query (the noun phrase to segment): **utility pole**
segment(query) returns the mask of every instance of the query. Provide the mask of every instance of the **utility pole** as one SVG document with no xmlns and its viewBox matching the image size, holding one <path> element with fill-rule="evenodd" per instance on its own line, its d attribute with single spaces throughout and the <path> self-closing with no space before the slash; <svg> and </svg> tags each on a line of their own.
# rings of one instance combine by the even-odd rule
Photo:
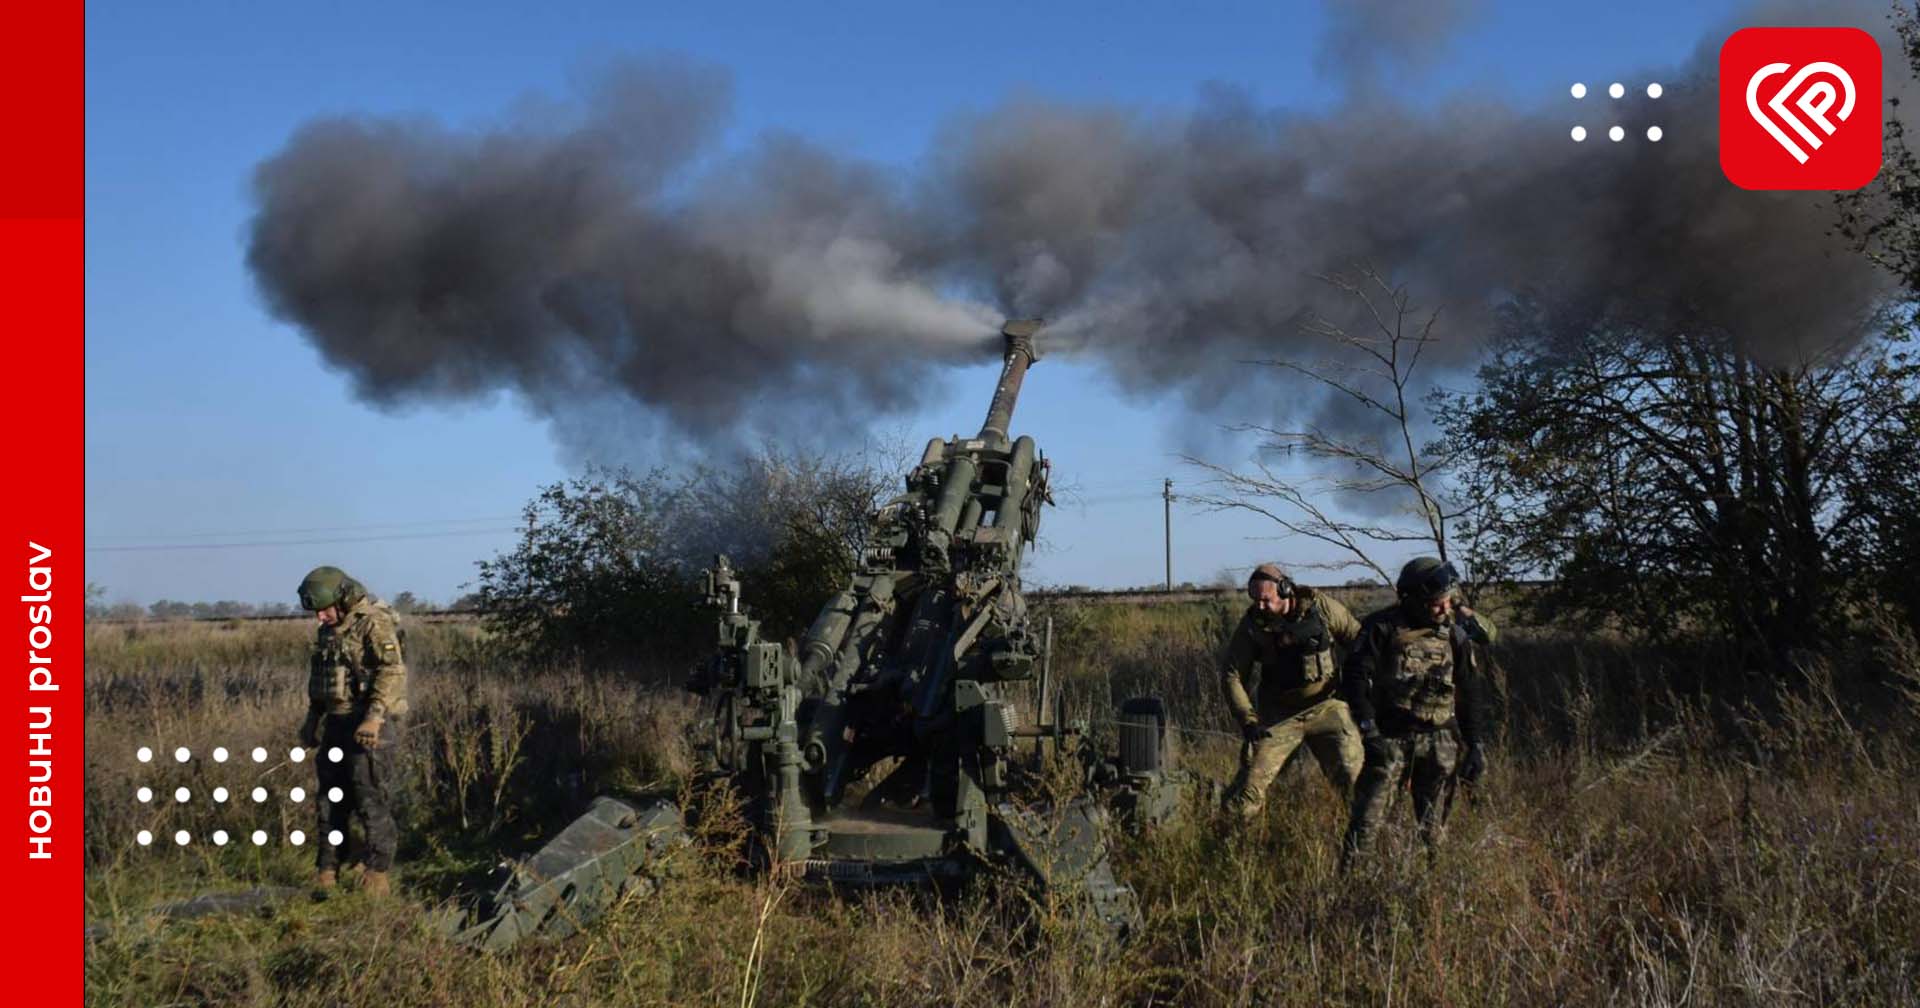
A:
<svg viewBox="0 0 1920 1008">
<path fill-rule="evenodd" d="M 1165 586 L 1167 591 L 1171 592 L 1173 588 L 1171 558 L 1171 503 L 1173 499 L 1171 478 L 1164 478 L 1163 490 L 1164 533 L 1165 551 Z"/>
</svg>

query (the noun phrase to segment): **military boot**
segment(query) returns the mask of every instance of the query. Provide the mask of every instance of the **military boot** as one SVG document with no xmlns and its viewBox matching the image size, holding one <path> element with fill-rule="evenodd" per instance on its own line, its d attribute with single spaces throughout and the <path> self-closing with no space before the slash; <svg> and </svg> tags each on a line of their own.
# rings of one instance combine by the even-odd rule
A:
<svg viewBox="0 0 1920 1008">
<path fill-rule="evenodd" d="M 389 872 L 368 869 L 365 873 L 360 884 L 361 891 L 371 896 L 378 897 L 384 897 L 390 894 Z"/>
</svg>

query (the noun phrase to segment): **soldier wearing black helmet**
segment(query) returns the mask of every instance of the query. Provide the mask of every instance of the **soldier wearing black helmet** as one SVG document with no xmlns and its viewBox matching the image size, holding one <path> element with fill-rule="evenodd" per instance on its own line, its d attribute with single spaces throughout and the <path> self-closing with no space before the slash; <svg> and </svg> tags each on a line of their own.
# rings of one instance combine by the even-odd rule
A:
<svg viewBox="0 0 1920 1008">
<path fill-rule="evenodd" d="M 323 566 L 310 571 L 297 590 L 302 607 L 314 613 L 320 624 L 310 663 L 308 715 L 299 732 L 300 743 L 313 750 L 318 782 L 316 801 L 318 811 L 316 889 L 324 892 L 336 886 L 339 852 L 327 837 L 334 830 L 350 838 L 349 821 L 359 819 L 365 836 L 363 890 L 374 895 L 387 894 L 398 836 L 390 802 L 402 718 L 407 708 L 407 678 L 397 617 L 391 608 L 368 595 L 363 586 L 337 567 Z M 337 802 L 329 796 L 335 787 L 343 794 Z M 337 762 L 330 755 L 335 748 L 342 754 Z"/>
<path fill-rule="evenodd" d="M 1448 797 L 1455 775 L 1471 784 L 1485 769 L 1481 683 L 1471 643 L 1491 641 L 1491 627 L 1456 603 L 1459 578 L 1453 565 L 1434 557 L 1420 557 L 1406 564 L 1396 582 L 1398 602 L 1367 617 L 1343 673 L 1343 690 L 1362 735 L 1365 758 L 1356 791 L 1344 850 L 1350 855 L 1365 847 L 1369 835 L 1383 822 L 1397 790 L 1410 778 L 1415 813 L 1424 839 L 1432 843 L 1444 822 Z"/>
</svg>

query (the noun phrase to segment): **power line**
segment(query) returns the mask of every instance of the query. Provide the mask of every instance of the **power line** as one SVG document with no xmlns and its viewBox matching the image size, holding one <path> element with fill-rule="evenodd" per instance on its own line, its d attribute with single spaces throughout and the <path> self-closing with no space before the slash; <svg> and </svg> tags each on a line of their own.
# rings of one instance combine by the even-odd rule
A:
<svg viewBox="0 0 1920 1008">
<path fill-rule="evenodd" d="M 520 531 L 517 527 L 494 528 L 358 537 L 345 537 L 298 540 L 278 540 L 230 543 L 150 544 L 115 546 L 87 546 L 86 553 L 119 552 L 191 551 L 357 543 L 499 534 Z"/>
</svg>

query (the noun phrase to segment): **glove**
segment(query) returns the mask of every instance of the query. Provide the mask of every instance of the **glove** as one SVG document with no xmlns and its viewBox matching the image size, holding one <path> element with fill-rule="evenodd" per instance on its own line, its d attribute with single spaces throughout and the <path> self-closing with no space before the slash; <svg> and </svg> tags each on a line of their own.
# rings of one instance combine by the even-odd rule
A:
<svg viewBox="0 0 1920 1008">
<path fill-rule="evenodd" d="M 307 748 L 317 748 L 320 742 L 319 729 L 321 715 L 316 711 L 310 711 L 299 730 L 298 741 Z"/>
<path fill-rule="evenodd" d="M 1458 770 L 1459 780 L 1470 785 L 1476 784 L 1487 768 L 1483 744 L 1478 743 L 1469 744 L 1468 751 Z"/>
<path fill-rule="evenodd" d="M 355 742 L 362 747 L 369 750 L 378 748 L 380 730 L 383 724 L 383 718 L 375 716 L 368 716 L 356 729 L 354 735 Z"/>
<path fill-rule="evenodd" d="M 1241 727 L 1241 733 L 1245 741 L 1249 743 L 1257 743 L 1266 737 L 1266 730 L 1258 722 L 1246 722 Z"/>
</svg>

